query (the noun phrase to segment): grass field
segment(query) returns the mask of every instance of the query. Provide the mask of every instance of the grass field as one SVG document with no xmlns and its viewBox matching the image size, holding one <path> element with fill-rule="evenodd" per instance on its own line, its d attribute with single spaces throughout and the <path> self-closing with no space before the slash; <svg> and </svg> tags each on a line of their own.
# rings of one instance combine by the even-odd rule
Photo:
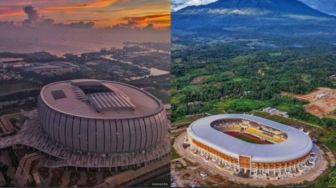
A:
<svg viewBox="0 0 336 188">
<path fill-rule="evenodd" d="M 225 132 L 225 134 L 227 134 L 231 136 L 244 141 L 249 143 L 260 144 L 271 144 L 270 142 L 263 140 L 262 140 L 259 138 L 249 134 L 241 132 Z"/>
<path fill-rule="evenodd" d="M 237 138 L 246 142 L 251 143 L 259 144 L 260 143 L 255 140 L 247 137 L 243 135 L 238 135 L 234 137 Z"/>
</svg>

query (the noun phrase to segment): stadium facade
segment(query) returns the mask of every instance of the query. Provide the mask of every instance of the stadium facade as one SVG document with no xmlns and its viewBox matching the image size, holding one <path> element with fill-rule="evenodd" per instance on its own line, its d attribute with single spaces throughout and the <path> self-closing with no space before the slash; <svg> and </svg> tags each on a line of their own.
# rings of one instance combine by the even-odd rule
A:
<svg viewBox="0 0 336 188">
<path fill-rule="evenodd" d="M 167 132 L 167 118 L 162 105 L 158 100 L 148 93 L 131 86 L 119 83 L 113 82 L 90 80 L 73 81 L 53 83 L 46 86 L 42 89 L 38 105 L 41 125 L 44 132 L 55 142 L 82 153 L 101 153 L 106 155 L 116 153 L 128 153 L 150 149 L 158 143 L 163 141 L 164 136 Z"/>
<path fill-rule="evenodd" d="M 35 149 L 50 156 L 49 160 L 46 162 L 46 166 L 53 167 L 107 168 L 128 168 L 139 167 L 168 157 L 170 153 L 169 128 L 169 122 L 163 104 L 155 97 L 143 90 L 127 84 L 117 82 L 88 79 L 63 81 L 49 84 L 42 88 L 38 100 L 38 114 L 36 118 L 29 119 L 17 134 L 9 137 L 5 137 L 0 143 L 0 148 L 10 147 L 14 145 L 21 145 Z"/>
<path fill-rule="evenodd" d="M 313 147 L 313 143 L 308 134 L 292 127 L 259 117 L 245 114 L 223 114 L 203 118 L 195 121 L 189 127 L 187 131 L 188 141 L 193 152 L 200 155 L 237 174 L 241 173 L 251 175 L 256 177 L 281 176 L 286 176 L 289 174 L 298 174 L 305 171 L 306 167 L 315 165 L 315 159 L 312 151 Z M 256 142 L 250 142 L 245 136 L 250 136 L 256 139 Z M 238 137 L 243 136 L 244 138 Z"/>
</svg>

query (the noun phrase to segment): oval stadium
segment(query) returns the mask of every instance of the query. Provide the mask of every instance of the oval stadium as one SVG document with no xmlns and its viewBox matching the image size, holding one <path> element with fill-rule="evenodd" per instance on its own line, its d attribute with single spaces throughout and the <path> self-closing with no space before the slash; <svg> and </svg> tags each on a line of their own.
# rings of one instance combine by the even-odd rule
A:
<svg viewBox="0 0 336 188">
<path fill-rule="evenodd" d="M 39 101 L 39 106 L 40 120 L 43 131 L 55 142 L 68 148 L 70 148 L 79 152 L 108 154 L 140 151 L 152 148 L 158 143 L 162 142 L 168 128 L 166 115 L 163 106 L 160 101 L 148 93 L 132 86 L 120 83 L 108 81 L 86 80 L 74 80 L 70 81 L 60 82 L 50 84 L 42 88 Z"/>
<path fill-rule="evenodd" d="M 0 143 L 0 148 L 7 148 L 15 145 L 22 146 L 34 149 L 41 153 L 47 154 L 48 158 L 44 164 L 48 167 L 54 168 L 63 167 L 89 168 L 98 169 L 104 168 L 111 169 L 120 169 L 136 168 L 157 162 L 168 157 L 170 153 L 169 126 L 169 122 L 163 104 L 155 97 L 143 90 L 127 84 L 117 82 L 88 79 L 80 79 L 52 83 L 42 88 L 38 100 L 37 112 L 31 114 L 18 133 L 12 136 L 5 137 Z"/>
<path fill-rule="evenodd" d="M 207 117 L 197 120 L 190 125 L 187 131 L 188 141 L 191 147 L 191 151 L 196 154 L 202 156 L 207 160 L 211 160 L 220 166 L 238 175 L 252 177 L 287 177 L 300 174 L 306 171 L 310 167 L 314 166 L 316 157 L 312 151 L 313 147 L 313 143 L 308 134 L 295 128 L 256 116 L 244 114 L 221 114 Z"/>
</svg>

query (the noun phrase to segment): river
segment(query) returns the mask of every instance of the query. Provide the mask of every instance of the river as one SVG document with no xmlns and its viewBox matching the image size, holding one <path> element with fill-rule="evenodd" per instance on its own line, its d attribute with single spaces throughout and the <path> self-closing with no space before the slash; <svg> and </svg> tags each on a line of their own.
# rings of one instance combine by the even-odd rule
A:
<svg viewBox="0 0 336 188">
<path fill-rule="evenodd" d="M 143 66 L 135 64 L 132 62 L 114 58 L 112 55 L 105 55 L 101 57 L 109 60 L 116 61 L 130 65 L 135 66 L 142 69 L 148 70 L 150 72 L 149 76 L 160 76 L 169 74 L 171 72 L 155 68 L 154 67 L 150 68 Z M 144 76 L 134 77 L 129 78 L 132 80 L 136 80 L 148 77 L 148 75 Z"/>
</svg>

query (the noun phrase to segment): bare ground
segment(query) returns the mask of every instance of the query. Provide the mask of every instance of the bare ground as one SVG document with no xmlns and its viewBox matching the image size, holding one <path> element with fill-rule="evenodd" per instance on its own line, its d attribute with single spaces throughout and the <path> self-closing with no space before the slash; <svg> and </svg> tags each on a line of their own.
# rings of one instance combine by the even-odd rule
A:
<svg viewBox="0 0 336 188">
<path fill-rule="evenodd" d="M 336 89 L 334 89 L 321 87 L 316 90 L 310 93 L 301 95 L 283 92 L 283 95 L 292 96 L 300 100 L 308 101 L 309 103 L 308 104 L 304 106 L 306 111 L 312 114 L 320 117 L 327 116 L 336 119 L 336 116 L 332 114 L 336 109 Z"/>
</svg>

